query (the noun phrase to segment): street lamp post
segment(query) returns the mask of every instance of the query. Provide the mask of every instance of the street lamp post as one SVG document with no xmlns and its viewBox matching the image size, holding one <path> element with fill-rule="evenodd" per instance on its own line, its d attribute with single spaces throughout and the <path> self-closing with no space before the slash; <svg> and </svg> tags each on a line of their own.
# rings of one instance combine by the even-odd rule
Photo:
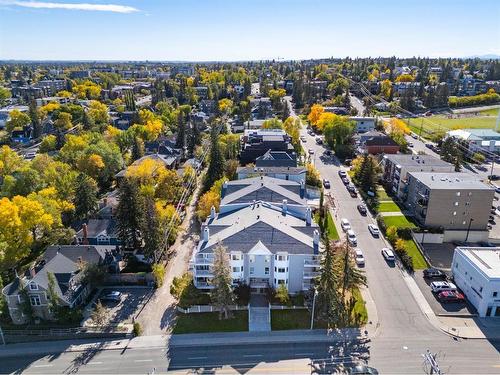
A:
<svg viewBox="0 0 500 375">
<path fill-rule="evenodd" d="M 472 217 L 469 222 L 469 223 L 467 231 L 466 237 L 464 242 L 467 243 L 467 242 L 469 235 L 471 225 L 474 220 Z"/>
<path fill-rule="evenodd" d="M 6 344 L 2 328 L 0 326 L 0 336 L 2 340 L 3 345 L 7 345 Z"/>
<path fill-rule="evenodd" d="M 310 328 L 312 331 L 313 327 L 315 311 L 315 304 L 316 298 L 318 294 L 318 293 L 317 289 L 314 290 L 313 303 L 312 307 L 311 322 Z"/>
<path fill-rule="evenodd" d="M 425 234 L 429 231 L 427 230 L 423 230 L 422 242 L 422 246 L 425 242 Z"/>
</svg>

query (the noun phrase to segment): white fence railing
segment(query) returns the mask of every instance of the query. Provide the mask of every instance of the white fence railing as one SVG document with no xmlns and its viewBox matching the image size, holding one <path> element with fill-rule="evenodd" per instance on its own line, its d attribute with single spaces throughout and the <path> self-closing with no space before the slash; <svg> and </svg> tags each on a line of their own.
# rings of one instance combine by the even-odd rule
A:
<svg viewBox="0 0 500 375">
<path fill-rule="evenodd" d="M 197 313 L 214 312 L 218 312 L 219 310 L 220 309 L 211 305 L 194 305 L 186 309 L 177 306 L 177 311 L 178 311 L 185 314 Z M 234 311 L 244 310 L 248 310 L 248 306 L 232 305 L 230 307 L 229 305 L 229 310 Z"/>
<path fill-rule="evenodd" d="M 293 306 L 275 305 L 270 305 L 270 309 L 273 310 L 280 310 L 297 309 L 307 309 L 307 307 L 305 306 Z"/>
</svg>

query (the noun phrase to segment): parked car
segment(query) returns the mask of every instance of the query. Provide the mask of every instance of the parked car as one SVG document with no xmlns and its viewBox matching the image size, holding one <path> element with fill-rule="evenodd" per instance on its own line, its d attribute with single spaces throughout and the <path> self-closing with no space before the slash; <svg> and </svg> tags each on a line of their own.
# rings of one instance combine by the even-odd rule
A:
<svg viewBox="0 0 500 375">
<path fill-rule="evenodd" d="M 426 143 L 425 146 L 426 147 L 432 150 L 434 146 L 430 143 Z"/>
<path fill-rule="evenodd" d="M 341 178 L 346 177 L 347 177 L 347 172 L 342 170 L 339 170 L 338 173 Z"/>
<path fill-rule="evenodd" d="M 330 189 L 330 183 L 328 179 L 323 179 L 323 185 L 326 189 Z"/>
<path fill-rule="evenodd" d="M 320 145 L 324 142 L 323 141 L 321 137 L 317 137 L 315 140 L 318 145 Z"/>
<path fill-rule="evenodd" d="M 441 279 L 446 277 L 445 273 L 437 269 L 433 268 L 428 268 L 423 271 L 423 275 L 425 278 L 434 279 Z"/>
<path fill-rule="evenodd" d="M 496 175 L 490 175 L 489 177 L 488 175 L 488 179 L 493 180 L 491 181 L 496 181 L 500 179 L 500 176 Z"/>
<path fill-rule="evenodd" d="M 453 283 L 445 281 L 435 281 L 430 284 L 432 292 L 434 293 L 438 293 L 444 291 L 456 291 L 457 287 Z"/>
<path fill-rule="evenodd" d="M 408 147 L 413 148 L 414 146 L 413 142 L 408 142 Z"/>
<path fill-rule="evenodd" d="M 357 265 L 360 266 L 364 266 L 365 264 L 365 259 L 363 253 L 361 249 L 356 249 L 355 252 L 355 260 Z"/>
<path fill-rule="evenodd" d="M 347 230 L 347 237 L 349 242 L 352 246 L 356 246 L 357 244 L 357 238 L 353 230 L 352 229 L 348 229 L 350 230 Z"/>
<path fill-rule="evenodd" d="M 457 291 L 443 291 L 439 293 L 437 297 L 439 301 L 444 303 L 463 302 L 465 301 L 465 298 L 463 294 Z"/>
<path fill-rule="evenodd" d="M 418 135 L 414 133 L 411 133 L 411 137 L 415 139 L 418 139 Z"/>
<path fill-rule="evenodd" d="M 333 154 L 331 150 L 326 150 L 322 153 L 327 156 L 331 156 Z"/>
<path fill-rule="evenodd" d="M 348 219 L 344 218 L 342 218 L 341 221 L 341 227 L 344 232 L 346 232 L 350 229 L 351 229 L 350 223 L 349 223 Z"/>
<path fill-rule="evenodd" d="M 309 149 L 308 152 L 311 156 L 312 155 L 314 154 L 314 150 L 313 149 Z"/>
<path fill-rule="evenodd" d="M 496 193 L 500 193 L 500 187 L 496 187 L 495 190 Z"/>
<path fill-rule="evenodd" d="M 369 224 L 368 227 L 369 230 L 372 235 L 377 238 L 380 236 L 380 232 L 378 228 L 375 224 Z"/>
<path fill-rule="evenodd" d="M 367 366 L 363 364 L 359 364 L 349 369 L 349 374 L 354 375 L 377 375 L 380 373 L 375 368 Z"/>
<path fill-rule="evenodd" d="M 350 189 L 349 192 L 351 197 L 355 198 L 356 196 L 357 198 L 357 193 L 356 189 Z"/>
<path fill-rule="evenodd" d="M 385 260 L 389 262 L 393 262 L 395 261 L 395 257 L 394 253 L 391 249 L 385 248 L 383 248 L 381 252 Z"/>
<path fill-rule="evenodd" d="M 119 302 L 121 301 L 122 293 L 118 291 L 111 291 L 100 297 L 100 300 L 103 301 Z"/>
<path fill-rule="evenodd" d="M 363 215 L 363 216 L 367 214 L 367 209 L 365 205 L 363 204 L 359 204 L 357 207 L 357 208 L 361 215 Z"/>
<path fill-rule="evenodd" d="M 302 135 L 301 137 L 300 135 L 300 140 L 303 142 L 307 142 L 307 140 L 306 136 Z"/>
<path fill-rule="evenodd" d="M 350 183 L 347 177 L 342 177 L 342 182 L 346 185 L 348 185 Z"/>
</svg>

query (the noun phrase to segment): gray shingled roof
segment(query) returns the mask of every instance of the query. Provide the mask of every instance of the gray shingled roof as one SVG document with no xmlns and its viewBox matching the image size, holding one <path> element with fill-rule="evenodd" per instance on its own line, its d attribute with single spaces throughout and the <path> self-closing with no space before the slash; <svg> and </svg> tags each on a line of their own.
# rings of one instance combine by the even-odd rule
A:
<svg viewBox="0 0 500 375">
<path fill-rule="evenodd" d="M 198 252 L 203 253 L 211 253 L 219 241 L 230 250 L 248 252 L 259 240 L 273 253 L 284 251 L 294 254 L 314 254 L 313 233 L 319 227 L 315 224 L 307 226 L 305 221 L 290 214 L 284 215 L 280 208 L 267 203 L 258 202 L 255 206 L 251 204 L 241 209 L 234 211 L 229 214 L 218 216 L 210 221 L 208 225 L 210 233 L 208 241 L 200 241 Z M 211 228 L 215 229 L 213 234 Z"/>
</svg>

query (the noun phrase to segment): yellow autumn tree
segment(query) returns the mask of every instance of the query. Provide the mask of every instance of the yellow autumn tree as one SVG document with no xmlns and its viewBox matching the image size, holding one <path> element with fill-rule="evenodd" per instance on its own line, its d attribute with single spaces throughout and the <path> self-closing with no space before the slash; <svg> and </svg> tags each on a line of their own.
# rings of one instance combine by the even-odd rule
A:
<svg viewBox="0 0 500 375">
<path fill-rule="evenodd" d="M 396 82 L 412 82 L 414 81 L 414 77 L 410 74 L 402 74 L 396 78 Z"/>
<path fill-rule="evenodd" d="M 90 154 L 84 156 L 78 160 L 77 166 L 79 170 L 94 178 L 98 176 L 100 172 L 106 166 L 101 156 L 97 154 Z"/>
<path fill-rule="evenodd" d="M 232 109 L 233 105 L 233 101 L 227 98 L 222 98 L 224 99 L 219 100 L 218 105 L 219 110 L 223 113 L 227 113 Z"/>
<path fill-rule="evenodd" d="M 181 176 L 177 173 L 178 172 L 164 168 L 158 172 L 157 177 L 157 183 L 155 191 L 155 196 L 164 200 L 168 203 L 176 203 L 182 192 L 183 182 Z"/>
<path fill-rule="evenodd" d="M 389 120 L 384 121 L 384 126 L 387 133 L 390 134 L 394 132 L 400 132 L 398 133 L 408 134 L 410 133 L 410 129 L 406 123 L 400 119 L 396 118 L 390 118 Z"/>
<path fill-rule="evenodd" d="M 339 116 L 333 113 L 327 112 L 323 112 L 320 116 L 318 121 L 317 122 L 316 126 L 316 130 L 323 132 L 324 129 L 327 124 L 332 122 L 336 120 Z"/>
<path fill-rule="evenodd" d="M 136 165 L 132 165 L 127 168 L 125 176 L 128 178 L 132 178 L 138 180 L 141 185 L 155 185 L 159 176 L 167 172 L 164 164 L 157 160 L 150 158 L 146 158 Z"/>
<path fill-rule="evenodd" d="M 197 215 L 200 221 L 204 221 L 210 213 L 212 205 L 218 211 L 220 203 L 220 195 L 213 191 L 208 191 L 200 197 L 197 208 Z"/>
<path fill-rule="evenodd" d="M 319 104 L 314 104 L 311 108 L 311 110 L 307 118 L 312 126 L 315 127 L 320 118 L 321 115 L 324 111 L 324 107 Z"/>
</svg>

